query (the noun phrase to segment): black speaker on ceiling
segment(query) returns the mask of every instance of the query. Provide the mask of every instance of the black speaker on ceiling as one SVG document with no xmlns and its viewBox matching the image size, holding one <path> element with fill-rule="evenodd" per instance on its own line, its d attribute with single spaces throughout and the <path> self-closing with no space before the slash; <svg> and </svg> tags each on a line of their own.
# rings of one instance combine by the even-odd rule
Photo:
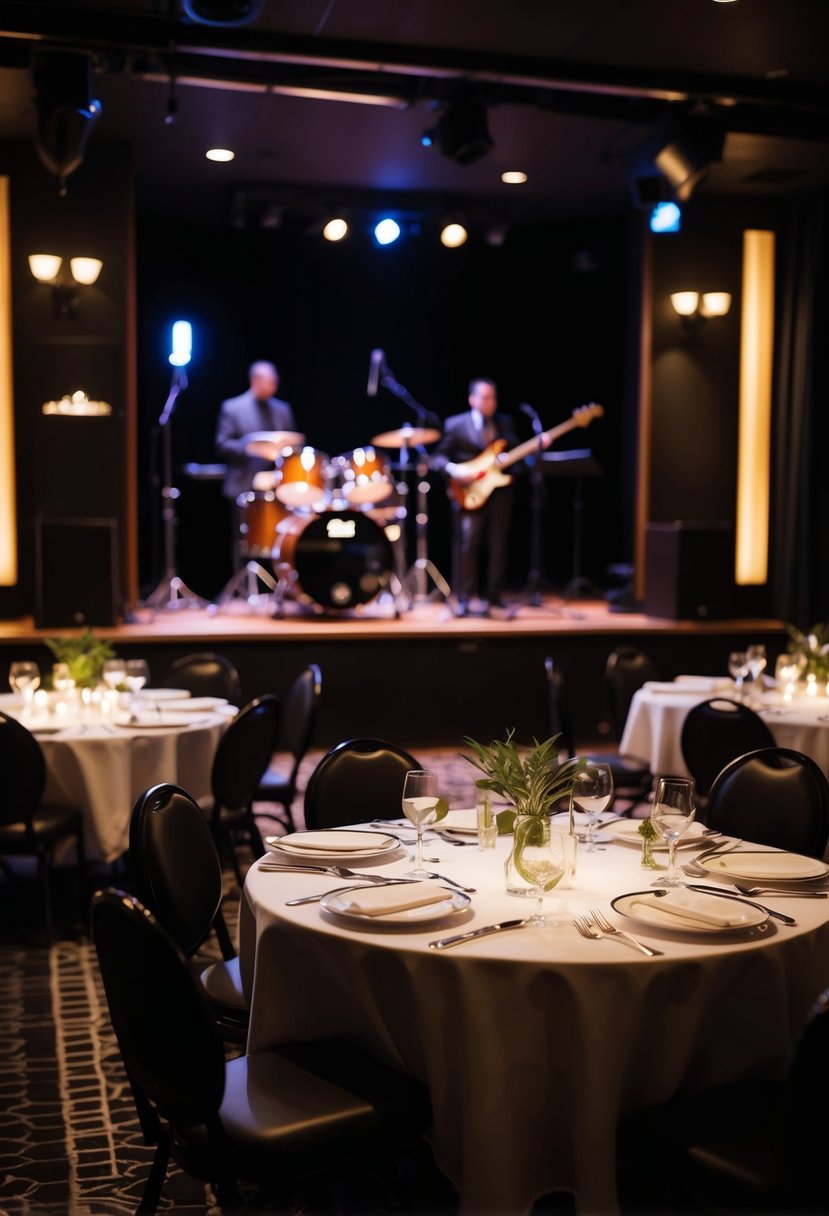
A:
<svg viewBox="0 0 829 1216">
<path fill-rule="evenodd" d="M 646 574 L 645 613 L 651 616 L 675 619 L 724 619 L 732 615 L 734 583 L 734 541 L 732 524 L 725 522 L 675 521 L 649 524 L 646 530 Z"/>
<path fill-rule="evenodd" d="M 117 580 L 118 561 L 117 522 L 114 518 L 86 519 L 58 519 L 37 517 L 35 521 L 35 624 L 37 628 L 56 628 L 76 626 L 108 626 L 116 624 L 118 603 Z"/>
</svg>

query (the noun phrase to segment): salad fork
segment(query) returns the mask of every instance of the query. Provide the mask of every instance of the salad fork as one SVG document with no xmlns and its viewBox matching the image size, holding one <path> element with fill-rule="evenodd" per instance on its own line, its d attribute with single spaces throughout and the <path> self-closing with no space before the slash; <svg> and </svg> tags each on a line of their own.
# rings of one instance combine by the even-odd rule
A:
<svg viewBox="0 0 829 1216">
<path fill-rule="evenodd" d="M 370 883 L 383 883 L 388 881 L 389 876 L 365 872 L 359 872 L 340 865 L 325 866 L 274 864 L 260 863 L 259 870 L 269 872 L 302 873 L 326 875 L 342 878 L 357 879 Z"/>
<path fill-rule="evenodd" d="M 630 945 L 649 957 L 661 956 L 664 952 L 652 948 L 626 932 L 618 928 L 609 921 L 597 908 L 590 910 L 589 915 L 593 920 L 600 933 L 610 938 L 617 938 L 620 942 Z"/>
</svg>

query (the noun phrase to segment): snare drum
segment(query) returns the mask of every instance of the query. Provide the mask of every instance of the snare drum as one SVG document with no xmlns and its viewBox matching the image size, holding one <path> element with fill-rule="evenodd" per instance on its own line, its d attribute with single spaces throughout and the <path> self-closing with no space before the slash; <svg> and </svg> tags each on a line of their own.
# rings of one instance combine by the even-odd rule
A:
<svg viewBox="0 0 829 1216">
<path fill-rule="evenodd" d="M 286 449 L 276 461 L 275 480 L 275 491 L 279 501 L 291 507 L 318 506 L 330 499 L 330 489 L 328 476 L 329 456 L 307 445 L 302 448 Z"/>
<path fill-rule="evenodd" d="M 359 506 L 375 504 L 387 498 L 392 489 L 390 464 L 371 447 L 359 448 L 333 458 L 332 469 L 335 496 L 339 495 L 350 505 Z"/>
<path fill-rule="evenodd" d="M 242 552 L 248 556 L 270 557 L 276 538 L 277 526 L 291 513 L 276 498 L 273 489 L 263 492 L 247 492 L 239 495 L 236 500 L 240 518 L 240 543 Z"/>
<path fill-rule="evenodd" d="M 366 604 L 378 595 L 388 584 L 393 566 L 393 549 L 382 528 L 362 512 L 333 510 L 313 515 L 291 515 L 280 525 L 271 557 L 274 567 L 280 575 L 292 574 L 305 597 L 323 608 L 346 609 Z"/>
</svg>

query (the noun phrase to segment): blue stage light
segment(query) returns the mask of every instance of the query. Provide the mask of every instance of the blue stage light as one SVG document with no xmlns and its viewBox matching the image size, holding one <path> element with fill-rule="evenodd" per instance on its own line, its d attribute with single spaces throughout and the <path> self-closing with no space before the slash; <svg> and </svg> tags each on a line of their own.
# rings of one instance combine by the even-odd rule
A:
<svg viewBox="0 0 829 1216">
<path fill-rule="evenodd" d="M 374 237 L 378 244 L 385 246 L 394 243 L 399 237 L 401 233 L 400 226 L 396 220 L 390 217 L 385 217 L 378 222 L 374 228 Z"/>
<path fill-rule="evenodd" d="M 681 221 L 681 208 L 674 202 L 659 202 L 652 210 L 649 222 L 650 230 L 655 233 L 679 232 Z"/>
</svg>

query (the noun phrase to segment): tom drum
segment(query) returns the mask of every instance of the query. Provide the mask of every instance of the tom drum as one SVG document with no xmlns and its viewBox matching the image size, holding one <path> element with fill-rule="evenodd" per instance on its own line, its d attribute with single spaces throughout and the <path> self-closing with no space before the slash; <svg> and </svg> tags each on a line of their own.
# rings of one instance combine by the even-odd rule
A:
<svg viewBox="0 0 829 1216">
<path fill-rule="evenodd" d="M 367 604 L 386 588 L 393 568 L 393 549 L 382 528 L 363 512 L 333 510 L 310 516 L 290 516 L 280 525 L 272 555 L 273 564 L 279 575 L 292 577 L 303 594 L 322 608 L 346 609 Z"/>
<path fill-rule="evenodd" d="M 375 504 L 387 498 L 393 488 L 389 463 L 371 447 L 364 447 L 335 457 L 331 466 L 335 490 L 349 505 L 358 506 Z"/>
<path fill-rule="evenodd" d="M 276 497 L 273 489 L 262 492 L 251 491 L 239 495 L 236 500 L 239 511 L 240 543 L 242 551 L 246 556 L 270 558 L 276 538 L 278 525 L 291 513 Z"/>
<path fill-rule="evenodd" d="M 330 499 L 330 490 L 328 474 L 329 456 L 309 446 L 286 449 L 276 461 L 275 478 L 275 492 L 278 499 L 289 507 L 318 507 Z"/>
</svg>

